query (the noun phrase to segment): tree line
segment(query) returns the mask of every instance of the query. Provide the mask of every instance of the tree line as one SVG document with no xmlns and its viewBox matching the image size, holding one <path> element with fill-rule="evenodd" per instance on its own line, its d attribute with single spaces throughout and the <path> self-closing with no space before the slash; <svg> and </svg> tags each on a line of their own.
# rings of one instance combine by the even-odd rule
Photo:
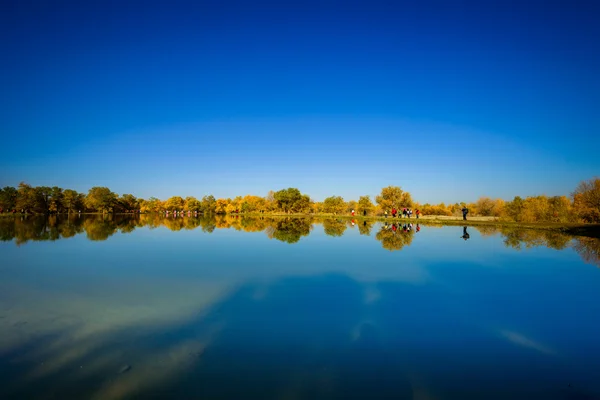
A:
<svg viewBox="0 0 600 400">
<path fill-rule="evenodd" d="M 98 213 L 162 213 L 185 212 L 207 214 L 262 213 L 349 215 L 353 212 L 359 216 L 381 215 L 394 209 L 408 208 L 420 211 L 422 215 L 434 215 L 459 216 L 463 208 L 469 208 L 469 216 L 488 216 L 514 222 L 577 222 L 600 223 L 600 177 L 579 183 L 570 196 L 549 196 L 542 195 L 523 198 L 516 196 L 510 201 L 481 197 L 477 202 L 448 204 L 442 203 L 435 205 L 414 201 L 410 193 L 397 186 L 383 187 L 373 202 L 368 194 L 357 199 L 347 201 L 340 196 L 330 196 L 321 202 L 315 201 L 295 187 L 269 192 L 265 197 L 250 195 L 216 199 L 212 194 L 201 198 L 174 196 L 164 200 L 153 197 L 146 199 L 138 198 L 131 194 L 118 195 L 106 187 L 94 187 L 84 194 L 71 189 L 42 186 L 34 187 L 22 181 L 17 188 L 8 186 L 0 189 L 0 212 L 21 212 L 30 214 L 83 213 L 93 212 Z"/>
</svg>

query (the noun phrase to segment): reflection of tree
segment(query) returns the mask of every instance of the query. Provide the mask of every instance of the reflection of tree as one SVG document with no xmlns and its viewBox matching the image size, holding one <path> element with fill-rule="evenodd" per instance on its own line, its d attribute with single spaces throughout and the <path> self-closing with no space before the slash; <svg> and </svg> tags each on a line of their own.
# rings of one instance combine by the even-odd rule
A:
<svg viewBox="0 0 600 400">
<path fill-rule="evenodd" d="M 401 250 L 405 246 L 411 245 L 413 239 L 414 233 L 413 229 L 408 230 L 408 226 L 406 232 L 399 224 L 396 230 L 392 228 L 396 225 L 384 225 L 376 235 L 376 239 L 382 243 L 382 247 L 388 250 L 392 251 L 397 250 Z"/>
<path fill-rule="evenodd" d="M 587 263 L 595 264 L 596 266 L 600 267 L 600 239 L 594 238 L 582 237 L 578 237 L 574 242 L 574 248 L 583 260 Z"/>
<path fill-rule="evenodd" d="M 178 231 L 183 229 L 184 227 L 184 218 L 178 217 L 165 217 L 163 220 L 163 225 L 172 231 Z"/>
<path fill-rule="evenodd" d="M 139 216 L 129 215 L 65 215 L 59 214 L 46 217 L 0 217 L 0 241 L 8 241 L 15 239 L 17 245 L 32 241 L 54 240 L 72 237 L 85 231 L 89 240 L 105 240 L 116 232 L 129 233 L 138 227 L 154 228 L 164 226 L 173 231 L 201 228 L 205 232 L 213 232 L 215 228 L 233 228 L 250 232 L 265 231 L 268 237 L 289 243 L 295 243 L 310 233 L 313 223 L 322 223 L 326 234 L 332 236 L 342 236 L 347 226 L 346 221 L 334 219 L 316 220 L 311 218 L 243 217 L 245 216 L 210 215 L 199 217 L 167 217 L 157 214 L 148 214 Z M 543 246 L 559 250 L 569 247 L 573 237 L 556 231 L 487 226 L 474 227 L 484 236 L 501 232 L 505 246 L 517 249 Z M 402 225 L 396 223 L 396 230 L 387 224 L 376 234 L 376 239 L 382 242 L 382 246 L 389 250 L 398 250 L 411 243 L 415 228 L 405 231 Z M 571 244 L 585 262 L 592 263 L 600 266 L 600 240 L 586 237 L 577 237 Z M 369 235 L 373 226 L 373 221 L 362 221 L 357 224 L 361 235 Z M 436 224 L 430 227 L 443 227 Z"/>
<path fill-rule="evenodd" d="M 365 235 L 370 236 L 371 230 L 373 226 L 373 222 L 371 221 L 364 220 L 363 222 L 358 224 L 359 231 L 360 235 Z"/>
<path fill-rule="evenodd" d="M 203 217 L 199 218 L 199 223 L 201 228 L 203 232 L 208 233 L 212 233 L 216 227 L 215 222 L 215 218 L 211 216 L 207 216 L 209 217 Z"/>
<path fill-rule="evenodd" d="M 544 246 L 559 250 L 566 248 L 571 240 L 570 236 L 557 232 L 552 231 L 506 228 L 502 228 L 501 232 L 504 237 L 505 246 L 520 250 L 524 244 L 526 248 L 531 248 L 539 246 Z"/>
<path fill-rule="evenodd" d="M 302 218 L 287 218 L 281 219 L 274 220 L 272 235 L 275 239 L 289 243 L 295 243 L 299 241 L 302 236 L 307 236 L 310 232 L 312 225 L 310 219 Z"/>
<path fill-rule="evenodd" d="M 100 216 L 95 218 L 86 218 L 84 221 L 83 226 L 86 232 L 88 239 L 95 241 L 100 241 L 105 240 L 112 235 L 117 231 L 117 227 L 114 221 L 109 217 L 104 217 Z"/>
<path fill-rule="evenodd" d="M 15 227 L 16 229 L 14 218 L 7 217 L 2 219 L 0 216 L 0 241 L 11 241 L 16 235 Z"/>
<path fill-rule="evenodd" d="M 217 214 L 216 216 L 215 214 L 215 224 L 216 228 L 229 228 L 230 226 L 228 221 L 226 220 L 225 215 L 221 214 Z"/>
<path fill-rule="evenodd" d="M 482 225 L 480 226 L 475 226 L 474 228 L 479 232 L 482 237 L 492 236 L 498 233 L 499 231 L 497 227 L 494 226 L 490 226 Z"/>
<path fill-rule="evenodd" d="M 265 230 L 267 226 L 270 221 L 263 218 L 242 218 L 241 223 L 242 229 L 246 232 L 259 232 Z"/>
<path fill-rule="evenodd" d="M 343 236 L 344 233 L 347 227 L 345 222 L 343 220 L 331 219 L 324 219 L 323 222 L 324 231 L 326 235 L 337 237 Z"/>
<path fill-rule="evenodd" d="M 67 238 L 75 236 L 83 231 L 83 219 L 77 216 L 69 216 L 59 223 L 58 231 L 59 230 L 60 237 Z"/>
</svg>

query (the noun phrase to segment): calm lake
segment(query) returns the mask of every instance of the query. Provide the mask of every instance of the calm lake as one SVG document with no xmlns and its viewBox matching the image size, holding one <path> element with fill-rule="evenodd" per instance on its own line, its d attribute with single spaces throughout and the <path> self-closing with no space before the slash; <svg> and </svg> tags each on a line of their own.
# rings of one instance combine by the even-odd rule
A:
<svg viewBox="0 0 600 400">
<path fill-rule="evenodd" d="M 597 239 L 571 238 L 554 232 L 412 225 L 342 220 L 224 217 L 211 218 L 142 216 L 83 216 L 39 218 L 0 217 L 0 399 L 342 399 L 355 398 L 366 399 L 600 399 L 600 274 Z"/>
</svg>

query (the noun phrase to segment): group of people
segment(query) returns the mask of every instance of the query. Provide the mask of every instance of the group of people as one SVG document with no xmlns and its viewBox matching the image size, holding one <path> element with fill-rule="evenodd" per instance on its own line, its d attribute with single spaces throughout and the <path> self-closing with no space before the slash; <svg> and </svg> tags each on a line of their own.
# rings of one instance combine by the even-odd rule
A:
<svg viewBox="0 0 600 400">
<path fill-rule="evenodd" d="M 392 218 L 395 218 L 397 214 L 399 219 L 401 217 L 406 218 L 411 218 L 413 214 L 413 210 L 409 208 L 403 208 L 402 211 L 398 210 L 394 207 L 393 209 L 392 207 L 391 214 Z M 420 210 L 416 208 L 415 213 L 417 220 L 421 214 Z M 385 214 L 386 219 L 388 217 L 388 213 L 386 209 Z"/>
<path fill-rule="evenodd" d="M 180 216 L 182 217 L 186 215 L 186 212 L 184 211 L 180 211 L 176 210 L 172 211 L 166 210 L 165 213 L 166 216 L 168 216 L 172 213 L 173 216 Z M 187 211 L 187 216 L 190 217 L 192 216 L 192 211 Z M 198 215 L 198 211 L 194 211 L 193 214 L 196 218 Z"/>
<path fill-rule="evenodd" d="M 406 223 L 402 225 L 398 223 L 398 224 L 395 223 L 389 224 L 385 221 L 384 228 L 385 229 L 391 230 L 394 232 L 401 230 L 404 232 L 410 232 L 414 227 L 416 232 L 419 232 L 421 229 L 419 225 L 420 224 L 416 224 L 416 228 L 412 223 Z"/>
</svg>

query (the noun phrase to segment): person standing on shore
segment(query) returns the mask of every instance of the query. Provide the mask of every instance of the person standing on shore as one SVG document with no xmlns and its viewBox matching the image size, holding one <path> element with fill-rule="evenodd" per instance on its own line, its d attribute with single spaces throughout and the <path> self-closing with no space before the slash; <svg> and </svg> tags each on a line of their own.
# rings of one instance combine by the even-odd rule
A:
<svg viewBox="0 0 600 400">
<path fill-rule="evenodd" d="M 388 216 L 388 213 L 386 209 L 384 213 L 385 215 L 386 220 Z"/>
<path fill-rule="evenodd" d="M 463 215 L 463 220 L 467 220 L 468 208 L 465 207 L 467 206 L 463 207 L 461 211 L 462 211 Z"/>
</svg>

